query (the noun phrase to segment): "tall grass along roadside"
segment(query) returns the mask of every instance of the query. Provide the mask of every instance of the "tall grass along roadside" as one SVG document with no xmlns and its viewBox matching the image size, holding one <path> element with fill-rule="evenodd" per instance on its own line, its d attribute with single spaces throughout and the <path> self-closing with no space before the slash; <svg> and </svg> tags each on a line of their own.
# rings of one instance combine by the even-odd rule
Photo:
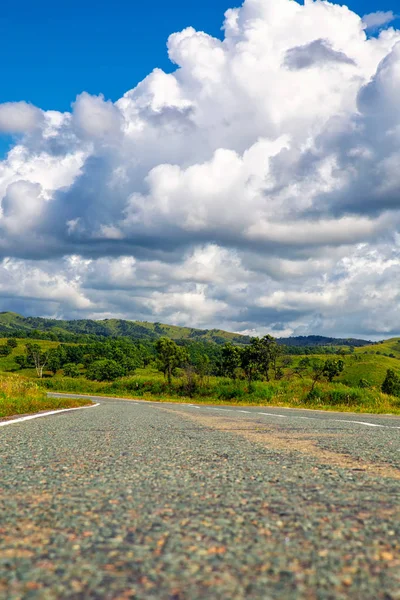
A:
<svg viewBox="0 0 400 600">
<path fill-rule="evenodd" d="M 246 381 L 215 377 L 209 377 L 205 382 L 191 381 L 184 377 L 173 379 L 171 385 L 159 377 L 141 377 L 136 376 L 122 378 L 112 382 L 97 382 L 79 378 L 56 377 L 43 380 L 41 384 L 45 389 L 62 392 L 116 396 L 123 396 L 131 398 L 156 399 L 170 401 L 227 404 L 250 405 L 267 405 L 340 411 L 400 414 L 400 399 L 382 393 L 375 389 L 364 389 L 357 387 L 350 387 L 340 383 L 319 383 L 310 395 L 311 381 L 304 379 L 286 380 L 266 382 L 256 381 L 249 387 Z"/>
<path fill-rule="evenodd" d="M 17 415 L 37 413 L 46 410 L 53 410 L 67 408 L 73 408 L 92 404 L 91 400 L 83 399 L 55 398 L 48 398 L 45 390 L 39 386 L 36 382 L 17 376 L 12 375 L 10 376 L 0 376 L 0 419 Z"/>
</svg>

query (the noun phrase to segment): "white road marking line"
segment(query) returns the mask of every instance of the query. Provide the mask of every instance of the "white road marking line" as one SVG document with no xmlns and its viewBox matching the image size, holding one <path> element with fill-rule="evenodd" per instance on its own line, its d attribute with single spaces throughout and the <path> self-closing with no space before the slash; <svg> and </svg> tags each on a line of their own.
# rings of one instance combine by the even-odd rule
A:
<svg viewBox="0 0 400 600">
<path fill-rule="evenodd" d="M 376 424 L 365 422 L 357 421 L 353 420 L 337 419 L 327 419 L 330 421 L 348 423 L 358 424 L 362 425 L 372 427 L 386 428 L 387 426 L 380 424 Z"/>
<path fill-rule="evenodd" d="M 288 418 L 288 416 L 286 415 L 284 415 L 275 414 L 271 413 L 259 412 L 255 414 L 257 414 L 266 416 L 270 416 L 280 418 Z"/>
<path fill-rule="evenodd" d="M 355 420 L 337 419 L 314 417 L 299 416 L 295 414 L 285 415 L 270 413 L 250 411 L 239 410 L 224 408 L 217 408 L 205 406 L 200 406 L 183 403 L 166 403 L 170 404 L 194 408 L 201 410 L 214 410 L 226 412 L 240 412 L 250 414 L 255 414 L 280 418 L 289 418 L 329 422 L 338 422 L 358 424 L 364 426 L 400 430 L 400 426 L 394 426 L 364 422 Z M 48 397 L 83 397 L 92 398 L 91 396 L 87 395 L 57 394 L 59 393 L 48 393 Z M 36 415 L 2 423 L 0 423 L 0 426 L 2 426 L 23 420 L 45 416 L 53 413 L 42 413 L 42 415 Z M 155 402 L 138 400 L 137 402 L 133 402 L 133 404 L 142 405 L 152 405 L 159 406 L 160 402 Z M 101 397 L 100 395 L 99 399 L 112 400 L 127 400 L 126 398 L 106 397 Z M 79 410 L 80 408 L 76 409 L 65 409 L 62 411 L 53 411 L 56 413 L 71 410 Z M 279 407 L 283 410 L 294 410 L 290 407 Z M 80 407 L 83 408 L 91 408 L 89 407 Z M 99 406 L 97 404 L 93 406 Z M 324 411 L 318 411 L 322 413 Z"/>
<path fill-rule="evenodd" d="M 63 409 L 51 411 L 46 412 L 18 418 L 2 422 L 0 422 L 0 427 L 4 427 L 10 425 L 21 422 L 35 419 L 62 413 L 73 411 L 90 408 L 94 408 L 100 406 L 98 403 L 93 405 L 67 409 Z"/>
</svg>

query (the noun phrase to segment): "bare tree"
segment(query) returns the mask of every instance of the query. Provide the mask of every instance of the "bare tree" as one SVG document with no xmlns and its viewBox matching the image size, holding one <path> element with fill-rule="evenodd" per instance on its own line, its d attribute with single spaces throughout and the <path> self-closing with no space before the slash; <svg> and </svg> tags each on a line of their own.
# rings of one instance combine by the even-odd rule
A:
<svg viewBox="0 0 400 600">
<path fill-rule="evenodd" d="M 38 344 L 27 344 L 26 347 L 28 357 L 33 361 L 38 377 L 41 378 L 43 377 L 43 372 L 48 360 L 48 353 L 43 352 Z"/>
</svg>

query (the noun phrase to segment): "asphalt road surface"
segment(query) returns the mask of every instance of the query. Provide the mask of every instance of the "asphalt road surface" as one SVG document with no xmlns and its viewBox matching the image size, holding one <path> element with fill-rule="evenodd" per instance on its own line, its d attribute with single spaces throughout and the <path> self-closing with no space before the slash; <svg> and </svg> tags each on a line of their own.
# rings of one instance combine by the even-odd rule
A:
<svg viewBox="0 0 400 600">
<path fill-rule="evenodd" d="M 262 408 L 239 408 L 148 403 L 96 398 L 100 406 L 0 427 L 0 599 L 141 599 L 335 599 L 400 599 L 400 418 Z"/>
</svg>

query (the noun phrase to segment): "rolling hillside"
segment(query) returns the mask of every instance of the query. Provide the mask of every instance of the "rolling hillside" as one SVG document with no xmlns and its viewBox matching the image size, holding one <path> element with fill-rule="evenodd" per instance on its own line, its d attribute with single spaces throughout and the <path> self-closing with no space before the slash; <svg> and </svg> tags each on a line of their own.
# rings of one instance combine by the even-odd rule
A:
<svg viewBox="0 0 400 600">
<path fill-rule="evenodd" d="M 359 354 L 359 352 L 363 353 L 368 352 L 373 353 L 377 355 L 384 355 L 388 356 L 392 358 L 394 357 L 400 359 L 400 338 L 391 338 L 391 339 L 379 342 L 373 345 L 365 346 L 356 350 Z"/>
<path fill-rule="evenodd" d="M 168 337 L 176 341 L 184 340 L 201 341 L 222 344 L 229 342 L 240 345 L 248 344 L 251 337 L 218 329 L 204 330 L 157 323 L 111 319 L 97 321 L 88 319 L 78 320 L 61 320 L 36 317 L 25 317 L 13 312 L 2 312 L 0 316 L 0 335 L 8 336 L 17 332 L 19 336 L 35 337 L 39 339 L 41 331 L 46 334 L 46 339 L 65 341 L 84 341 L 82 340 L 74 340 L 72 336 L 86 336 L 106 338 L 113 337 L 125 337 L 135 340 L 155 340 L 163 336 Z M 290 346 L 348 346 L 361 347 L 372 343 L 367 341 L 354 339 L 338 339 L 319 336 L 301 336 L 297 337 L 278 339 L 278 343 Z"/>
<path fill-rule="evenodd" d="M 2 312 L 0 316 L 0 335 L 5 335 L 15 332 L 25 333 L 40 332 L 48 333 L 52 332 L 56 335 L 68 334 L 87 335 L 103 337 L 127 337 L 131 339 L 155 340 L 164 336 L 176 340 L 187 340 L 213 342 L 219 344 L 230 342 L 243 345 L 249 343 L 250 337 L 217 329 L 205 330 L 155 323 L 110 319 L 98 321 L 86 319 L 82 320 L 60 320 L 37 317 L 24 317 L 14 312 Z M 39 334 L 34 337 L 40 338 Z"/>
</svg>

